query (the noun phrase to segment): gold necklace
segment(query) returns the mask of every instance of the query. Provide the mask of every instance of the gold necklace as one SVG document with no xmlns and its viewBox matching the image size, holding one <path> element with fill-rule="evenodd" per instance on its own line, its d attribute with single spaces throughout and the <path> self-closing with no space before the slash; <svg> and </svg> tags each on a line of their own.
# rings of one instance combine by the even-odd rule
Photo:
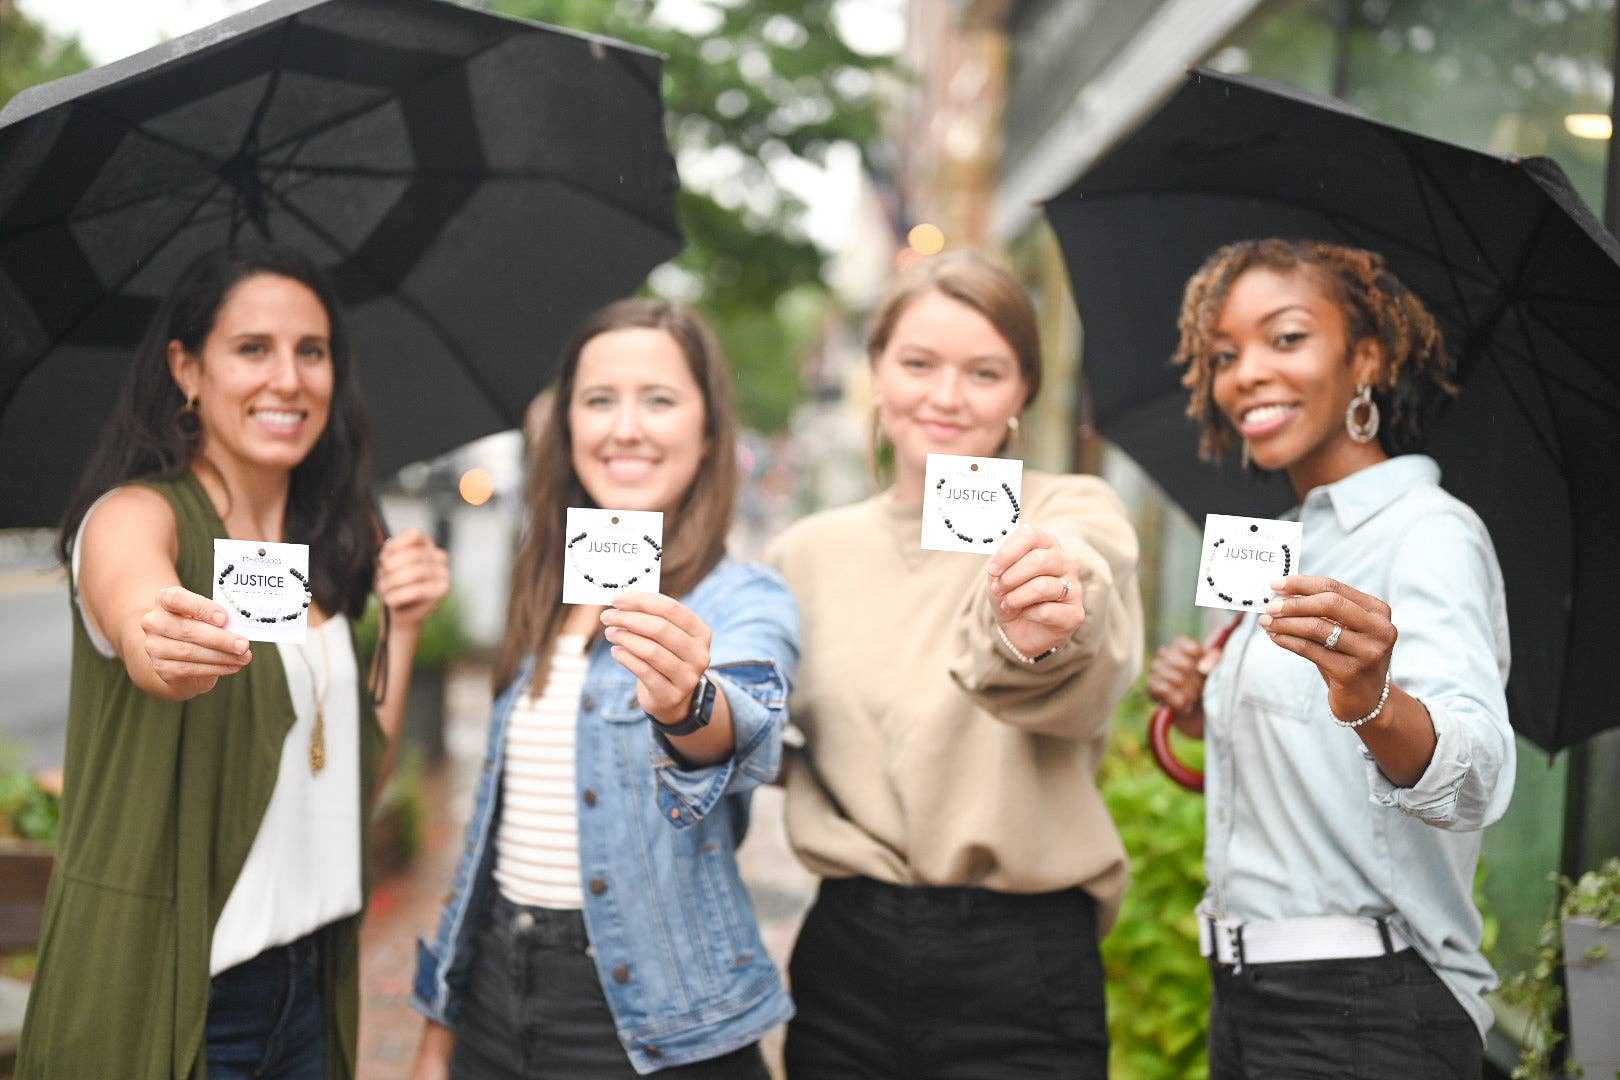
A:
<svg viewBox="0 0 1620 1080">
<path fill-rule="evenodd" d="M 328 654 L 325 636 L 319 627 L 310 631 L 321 640 L 322 667 L 326 683 L 322 685 L 317 681 L 314 669 L 302 645 L 296 646 L 299 655 L 309 673 L 311 687 L 315 701 L 315 718 L 311 732 L 309 748 L 309 762 L 312 775 L 318 775 L 324 767 L 326 760 L 324 741 L 324 707 L 331 680 Z"/>
</svg>

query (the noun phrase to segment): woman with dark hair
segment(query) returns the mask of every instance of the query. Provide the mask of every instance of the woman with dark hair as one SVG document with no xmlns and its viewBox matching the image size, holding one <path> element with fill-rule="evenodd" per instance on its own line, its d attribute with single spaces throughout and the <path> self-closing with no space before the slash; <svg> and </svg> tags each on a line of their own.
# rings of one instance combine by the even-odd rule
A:
<svg viewBox="0 0 1620 1080">
<path fill-rule="evenodd" d="M 446 556 L 417 532 L 381 541 L 371 509 L 367 428 L 339 303 L 314 263 L 287 248 L 217 250 L 190 265 L 160 307 L 64 521 L 60 550 L 72 573 L 74 646 L 60 839 L 18 1062 L 19 1078 L 281 1077 L 296 1080 L 354 1075 L 358 1015 L 358 929 L 366 892 L 365 835 L 376 784 L 399 727 L 420 622 L 449 588 Z M 308 639 L 305 644 L 258 647 L 226 628 L 227 610 L 211 598 L 215 538 L 308 544 Z M 374 704 L 357 665 L 351 627 L 374 588 L 393 620 L 386 699 Z"/>
<path fill-rule="evenodd" d="M 1105 1077 L 1108 1044 L 1099 942 L 1117 913 L 1126 878 L 1125 853 L 1095 782 L 1113 711 L 1140 669 L 1142 624 L 1136 581 L 1137 540 L 1114 493 L 1098 478 L 1024 472 L 1020 522 L 988 558 L 920 549 L 927 455 L 1003 455 L 1041 381 L 1040 345 L 1033 305 L 1016 277 L 976 255 L 958 251 L 923 262 L 897 279 L 873 321 L 867 342 L 877 403 L 875 428 L 893 444 L 893 487 L 868 500 L 808 517 L 784 533 L 770 554 L 800 601 L 805 623 L 803 670 L 791 704 L 807 747 L 787 768 L 787 827 L 797 855 L 824 879 L 794 949 L 789 975 L 799 1015 L 789 1027 L 785 1057 L 794 1078 Z"/>
<path fill-rule="evenodd" d="M 1482 920 L 1471 899 L 1483 828 L 1504 813 L 1513 788 L 1516 750 L 1507 719 L 1508 632 L 1502 581 L 1489 536 L 1475 513 L 1440 488 L 1437 463 L 1419 453 L 1427 422 L 1454 389 L 1439 327 L 1426 309 L 1374 253 L 1310 241 L 1268 239 L 1234 244 L 1217 251 L 1187 284 L 1178 354 L 1207 457 L 1238 444 L 1252 468 L 1285 473 L 1301 501 L 1304 572 L 1278 579 L 1265 614 L 1238 627 L 1222 654 L 1185 637 L 1158 651 L 1147 686 L 1187 733 L 1206 740 L 1208 890 L 1200 907 L 1203 946 L 1213 970 L 1210 1052 L 1212 1078 L 1478 1076 L 1494 975 L 1480 952 Z"/>
<path fill-rule="evenodd" d="M 428 1019 L 413 1076 L 577 1080 L 650 1074 L 721 1080 L 767 1077 L 756 1041 L 793 1011 L 761 938 L 735 863 L 753 789 L 778 771 L 787 688 L 797 659 L 797 616 L 790 596 L 773 572 L 727 559 L 725 545 L 739 479 L 730 377 L 713 335 L 689 309 L 657 300 L 631 299 L 607 306 L 586 321 L 564 351 L 558 381 L 530 462 L 525 534 L 515 563 L 505 639 L 498 657 L 487 756 L 460 866 L 434 942 L 420 948 L 414 1002 Z M 626 592 L 605 609 L 561 601 L 568 507 L 661 511 L 665 516 L 661 593 Z"/>
</svg>

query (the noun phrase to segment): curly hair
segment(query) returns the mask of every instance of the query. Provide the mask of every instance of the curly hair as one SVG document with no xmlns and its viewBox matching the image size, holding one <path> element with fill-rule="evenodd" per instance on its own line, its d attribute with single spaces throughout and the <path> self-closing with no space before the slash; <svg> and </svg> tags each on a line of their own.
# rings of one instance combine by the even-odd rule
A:
<svg viewBox="0 0 1620 1080">
<path fill-rule="evenodd" d="M 1187 283 L 1178 319 L 1180 338 L 1173 362 L 1186 368 L 1181 381 L 1191 392 L 1186 414 L 1201 426 L 1200 454 L 1207 460 L 1216 460 L 1241 438 L 1214 401 L 1213 339 L 1217 322 L 1233 283 L 1246 271 L 1260 266 L 1283 274 L 1301 270 L 1311 274 L 1345 315 L 1347 357 L 1358 342 L 1371 337 L 1382 346 L 1383 366 L 1371 388 L 1380 412 L 1379 444 L 1391 456 L 1420 449 L 1426 428 L 1442 404 L 1458 392 L 1440 328 L 1426 306 L 1387 267 L 1381 254 L 1312 240 L 1268 238 L 1231 243 L 1213 253 Z"/>
</svg>

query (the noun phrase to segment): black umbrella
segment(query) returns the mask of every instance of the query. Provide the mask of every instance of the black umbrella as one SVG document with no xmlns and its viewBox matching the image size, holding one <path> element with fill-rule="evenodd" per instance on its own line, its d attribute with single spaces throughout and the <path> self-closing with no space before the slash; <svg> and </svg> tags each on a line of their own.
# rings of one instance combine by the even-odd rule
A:
<svg viewBox="0 0 1620 1080">
<path fill-rule="evenodd" d="M 658 56 L 619 43 L 478 12 L 439 0 L 275 0 L 111 65 L 23 91 L 0 114 L 0 519 L 0 527 L 54 523 L 123 375 L 130 350 L 178 273 L 196 254 L 239 237 L 271 239 L 306 249 L 333 274 L 349 310 L 381 470 L 435 455 L 478 436 L 520 424 L 525 407 L 546 382 L 567 332 L 591 309 L 630 290 L 682 245 L 672 206 L 677 179 L 663 135 Z"/>
<path fill-rule="evenodd" d="M 1620 250 L 1552 160 L 1488 155 L 1373 121 L 1338 103 L 1274 84 L 1194 70 L 1174 98 L 1045 208 L 1064 250 L 1085 330 L 1086 370 L 1100 432 L 1137 460 L 1195 520 L 1210 512 L 1272 514 L 1295 501 L 1285 482 L 1251 482 L 1230 459 L 1220 471 L 1196 459 L 1196 431 L 1183 414 L 1187 395 L 1170 363 L 1182 285 L 1206 256 L 1223 243 L 1256 236 L 1308 237 L 1374 249 L 1435 311 L 1459 366 L 1463 392 L 1439 424 L 1429 450 L 1442 464 L 1445 486 L 1474 507 L 1489 527 L 1506 579 L 1513 651 L 1510 709 L 1518 731 L 1552 751 L 1619 723 L 1608 666 L 1620 652 L 1620 562 L 1614 546 L 1620 531 Z"/>
</svg>

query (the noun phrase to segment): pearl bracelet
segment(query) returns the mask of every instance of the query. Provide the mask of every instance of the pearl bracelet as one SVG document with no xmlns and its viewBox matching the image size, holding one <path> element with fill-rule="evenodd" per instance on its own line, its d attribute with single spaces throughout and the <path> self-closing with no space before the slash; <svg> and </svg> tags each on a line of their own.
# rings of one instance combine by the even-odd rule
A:
<svg viewBox="0 0 1620 1080">
<path fill-rule="evenodd" d="M 1336 724 L 1342 727 L 1352 729 L 1357 728 L 1377 718 L 1384 709 L 1390 690 L 1390 677 L 1388 672 L 1386 671 L 1383 687 L 1376 707 L 1364 716 L 1351 721 L 1342 720 L 1329 710 Z"/>
<path fill-rule="evenodd" d="M 1056 645 L 1032 657 L 1024 653 L 1013 644 L 1000 623 L 995 622 L 996 629 L 1002 643 L 1018 660 L 1027 665 L 1033 665 L 1053 655 L 1058 650 Z"/>
</svg>

